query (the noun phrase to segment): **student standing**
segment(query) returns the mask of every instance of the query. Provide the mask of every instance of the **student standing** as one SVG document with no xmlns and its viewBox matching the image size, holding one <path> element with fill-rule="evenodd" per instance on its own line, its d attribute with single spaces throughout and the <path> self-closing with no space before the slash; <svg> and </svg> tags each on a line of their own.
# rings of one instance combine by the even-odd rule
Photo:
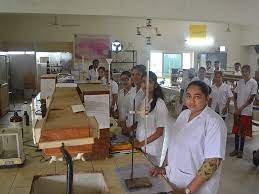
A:
<svg viewBox="0 0 259 194">
<path fill-rule="evenodd" d="M 149 99 L 145 99 L 142 101 L 140 111 L 142 112 L 138 118 L 138 122 L 136 132 L 136 138 L 135 147 L 140 148 L 147 153 L 151 161 L 156 165 L 160 165 L 161 154 L 162 154 L 164 135 L 163 137 L 164 132 L 167 122 L 168 115 L 168 111 L 164 101 L 164 97 L 160 86 L 157 82 L 157 76 L 151 70 L 149 73 L 149 82 L 148 95 Z M 146 84 L 147 74 L 145 73 L 142 77 L 142 90 L 146 92 Z M 145 115 L 145 110 L 149 111 L 147 119 L 147 129 L 145 129 L 145 124 L 146 120 Z M 145 148 L 145 139 L 147 138 L 146 151 Z M 145 101 L 148 102 L 147 107 L 145 107 Z M 147 134 L 145 134 L 145 130 L 147 130 Z"/>
<path fill-rule="evenodd" d="M 241 76 L 242 75 L 241 70 L 241 64 L 237 62 L 237 63 L 234 64 L 235 72 L 234 70 L 234 75 L 238 75 Z"/>
<path fill-rule="evenodd" d="M 242 158 L 243 156 L 243 152 L 245 140 L 246 135 L 247 136 L 252 137 L 252 118 L 253 104 L 255 97 L 257 93 L 257 82 L 253 79 L 251 78 L 250 73 L 250 66 L 248 65 L 244 65 L 241 70 L 243 79 L 242 79 L 237 82 L 237 86 L 234 91 L 234 103 L 235 107 L 234 118 L 234 123 L 232 131 L 233 134 L 235 134 L 235 150 L 228 155 L 233 156 L 237 156 L 238 158 Z"/>
<path fill-rule="evenodd" d="M 230 86 L 222 82 L 222 72 L 220 71 L 215 71 L 214 74 L 214 83 L 212 87 L 211 97 L 210 104 L 211 108 L 216 112 L 225 120 L 226 117 L 229 109 L 230 100 L 233 98 L 232 90 L 231 92 Z"/>
<path fill-rule="evenodd" d="M 192 81 L 198 80 L 202 81 L 207 84 L 207 85 L 211 87 L 211 82 L 208 78 L 204 77 L 206 76 L 206 69 L 204 67 L 200 67 L 198 71 L 198 77 L 193 78 Z"/>
<path fill-rule="evenodd" d="M 105 67 L 99 67 L 98 70 L 98 75 L 99 73 L 98 81 L 99 79 L 102 83 L 103 84 L 107 84 L 107 80 L 105 76 Z"/>
<path fill-rule="evenodd" d="M 87 79 L 90 80 L 94 80 L 94 81 L 98 80 L 99 75 L 97 69 L 98 71 L 99 61 L 100 60 L 96 59 L 91 63 L 93 63 L 92 67 L 93 68 L 89 70 L 88 73 Z"/>
<path fill-rule="evenodd" d="M 221 71 L 220 62 L 219 61 L 215 61 L 214 64 L 214 71 Z"/>
<path fill-rule="evenodd" d="M 192 193 L 199 194 L 217 194 L 220 179 L 221 169 L 221 164 L 225 157 L 226 142 L 227 136 L 227 130 L 224 122 L 220 116 L 207 106 L 209 99 L 209 88 L 203 81 L 193 81 L 188 85 L 186 95 L 186 104 L 188 108 L 181 113 L 172 127 L 171 132 L 168 151 L 168 165 L 164 168 L 157 168 L 151 169 L 151 173 L 154 177 L 159 174 L 165 174 L 173 186 L 172 185 L 173 194 L 188 194 Z"/>
<path fill-rule="evenodd" d="M 134 84 L 133 93 L 133 95 L 131 95 L 127 112 L 127 119 L 126 124 L 128 128 L 129 131 L 131 127 L 132 127 L 134 123 L 133 124 L 134 117 L 136 118 L 139 116 L 136 114 L 133 116 L 130 112 L 134 110 L 134 109 L 137 111 L 139 109 L 140 105 L 143 100 L 145 96 L 145 95 L 142 89 L 141 88 L 142 80 L 142 76 L 145 72 L 146 71 L 146 67 L 143 65 L 137 65 L 133 67 L 131 77 Z M 136 119 L 135 120 L 136 123 Z"/>
<path fill-rule="evenodd" d="M 209 73 L 213 73 L 214 72 L 214 68 L 213 70 L 212 65 L 210 60 L 206 61 L 206 71 Z"/>
<path fill-rule="evenodd" d="M 131 97 L 134 93 L 132 85 L 131 77 L 131 73 L 129 71 L 125 71 L 121 73 L 120 77 L 120 81 L 122 85 L 122 89 L 119 91 L 118 98 L 118 103 L 117 103 L 119 115 L 119 124 L 122 128 L 122 131 L 125 135 L 127 132 L 127 128 L 126 124 L 127 116 L 128 105 Z"/>
</svg>

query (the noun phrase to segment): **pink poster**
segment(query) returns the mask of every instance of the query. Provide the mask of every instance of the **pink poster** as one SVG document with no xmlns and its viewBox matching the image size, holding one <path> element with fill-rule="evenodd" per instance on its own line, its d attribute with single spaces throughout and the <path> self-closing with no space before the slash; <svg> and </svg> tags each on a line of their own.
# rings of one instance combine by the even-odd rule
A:
<svg viewBox="0 0 259 194">
<path fill-rule="evenodd" d="M 81 60 L 83 56 L 84 58 L 84 60 L 103 59 L 104 59 L 108 58 L 109 54 L 110 46 L 110 36 L 106 35 L 75 35 L 75 58 Z"/>
</svg>

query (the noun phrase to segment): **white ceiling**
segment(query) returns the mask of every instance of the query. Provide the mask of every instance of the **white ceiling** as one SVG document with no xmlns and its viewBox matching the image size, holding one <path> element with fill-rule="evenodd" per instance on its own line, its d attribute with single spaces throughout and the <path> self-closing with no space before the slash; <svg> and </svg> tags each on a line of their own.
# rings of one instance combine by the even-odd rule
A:
<svg viewBox="0 0 259 194">
<path fill-rule="evenodd" d="M 219 22 L 246 25 L 258 25 L 259 13 L 259 0 L 0 0 L 0 13 L 29 13 L 52 14 L 62 14 L 85 15 L 100 15 L 138 17 L 146 17 L 185 20 L 198 21 Z"/>
</svg>

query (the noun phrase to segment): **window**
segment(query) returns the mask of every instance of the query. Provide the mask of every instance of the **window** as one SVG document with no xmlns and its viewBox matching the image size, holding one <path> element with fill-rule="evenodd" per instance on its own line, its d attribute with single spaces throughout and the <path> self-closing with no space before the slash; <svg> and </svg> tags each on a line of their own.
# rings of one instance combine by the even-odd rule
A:
<svg viewBox="0 0 259 194">
<path fill-rule="evenodd" d="M 158 77 L 162 77 L 163 61 L 163 53 L 161 52 L 151 52 L 150 59 L 150 70 L 154 72 Z"/>
<path fill-rule="evenodd" d="M 193 58 L 194 60 L 194 53 L 184 53 L 182 54 L 183 60 L 182 65 L 182 69 L 189 69 L 194 67 Z"/>
<path fill-rule="evenodd" d="M 181 69 L 182 65 L 182 54 L 163 54 L 163 77 L 170 77 L 172 69 Z"/>
<path fill-rule="evenodd" d="M 152 51 L 150 55 L 150 70 L 156 73 L 157 77 L 158 77 L 158 81 L 165 81 L 166 86 L 167 85 L 171 85 L 170 84 L 172 69 L 189 69 L 193 67 L 194 63 L 193 64 L 194 58 L 194 53 L 172 53 L 154 52 Z"/>
</svg>

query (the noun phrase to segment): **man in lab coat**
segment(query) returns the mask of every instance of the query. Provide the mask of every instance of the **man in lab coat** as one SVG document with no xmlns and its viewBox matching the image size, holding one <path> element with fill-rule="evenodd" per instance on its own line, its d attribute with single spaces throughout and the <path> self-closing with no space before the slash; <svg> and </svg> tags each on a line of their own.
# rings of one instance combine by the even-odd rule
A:
<svg viewBox="0 0 259 194">
<path fill-rule="evenodd" d="M 98 80 L 99 75 L 98 72 L 99 61 L 99 60 L 97 59 L 93 60 L 92 64 L 93 63 L 92 67 L 93 65 L 93 68 L 88 71 L 87 81 L 88 80 L 94 80 L 94 81 Z"/>
</svg>

